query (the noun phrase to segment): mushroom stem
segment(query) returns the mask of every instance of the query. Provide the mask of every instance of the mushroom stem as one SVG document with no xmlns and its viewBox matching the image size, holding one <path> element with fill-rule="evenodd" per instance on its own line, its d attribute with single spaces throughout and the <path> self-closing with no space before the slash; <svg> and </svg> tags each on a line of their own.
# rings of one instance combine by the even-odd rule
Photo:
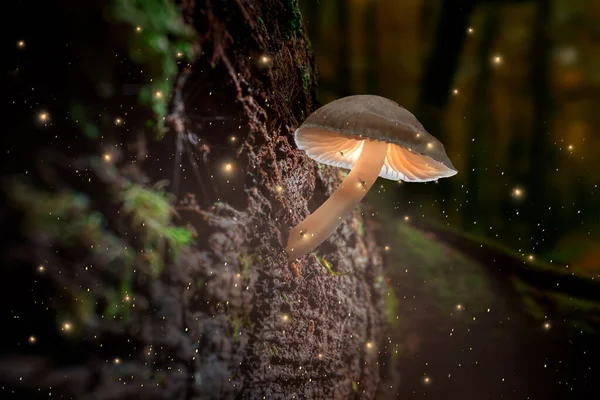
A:
<svg viewBox="0 0 600 400">
<path fill-rule="evenodd" d="M 381 171 L 387 154 L 388 144 L 377 140 L 364 139 L 363 148 L 355 165 L 336 191 L 314 212 L 299 224 L 290 230 L 286 250 L 290 261 L 313 250 L 324 241 L 336 230 L 343 220 L 360 202 L 374 183 Z"/>
</svg>

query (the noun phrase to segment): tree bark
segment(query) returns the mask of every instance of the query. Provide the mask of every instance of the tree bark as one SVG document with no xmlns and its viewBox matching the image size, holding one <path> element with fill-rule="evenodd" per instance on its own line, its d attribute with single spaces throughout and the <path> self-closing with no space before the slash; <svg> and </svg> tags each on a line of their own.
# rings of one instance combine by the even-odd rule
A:
<svg viewBox="0 0 600 400">
<path fill-rule="evenodd" d="M 383 348 L 384 318 L 381 256 L 367 212 L 356 211 L 318 251 L 289 264 L 284 249 L 288 230 L 317 208 L 341 181 L 340 170 L 319 166 L 296 148 L 291 137 L 295 127 L 317 106 L 313 89 L 316 74 L 312 54 L 308 51 L 297 1 L 265 0 L 181 0 L 175 16 L 167 1 L 149 1 L 137 9 L 137 2 L 63 0 L 59 3 L 41 5 L 33 17 L 23 5 L 20 11 L 31 33 L 20 59 L 21 74 L 9 87 L 9 95 L 49 107 L 46 117 L 36 114 L 33 124 L 29 103 L 13 107 L 15 117 L 4 140 L 10 155 L 3 159 L 0 224 L 2 233 L 1 315 L 9 336 L 0 347 L 0 381 L 4 390 L 18 397 L 47 398 L 49 394 L 79 399 L 373 398 L 379 381 L 378 348 Z M 144 106 L 130 93 L 149 88 L 150 103 Z M 178 196 L 172 218 L 166 199 L 175 186 Z M 171 77 L 165 73 L 175 52 L 180 71 Z M 190 245 L 181 245 L 184 227 L 193 235 Z M 171 93 L 161 130 L 161 103 Z M 194 28 L 190 46 L 185 47 L 186 28 Z M 165 194 L 153 183 L 170 180 Z M 155 141 L 150 125 L 165 137 Z M 173 43 L 178 52 L 162 51 Z M 190 62 L 179 59 L 190 52 Z"/>
</svg>

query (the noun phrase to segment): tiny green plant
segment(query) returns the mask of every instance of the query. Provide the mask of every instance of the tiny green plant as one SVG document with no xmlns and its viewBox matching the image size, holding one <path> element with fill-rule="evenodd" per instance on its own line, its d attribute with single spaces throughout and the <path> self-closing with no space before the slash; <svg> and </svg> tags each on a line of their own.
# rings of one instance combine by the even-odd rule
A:
<svg viewBox="0 0 600 400">
<path fill-rule="evenodd" d="M 171 194 L 157 188 L 149 188 L 133 184 L 120 191 L 119 197 L 122 205 L 123 215 L 130 218 L 132 227 L 140 234 L 144 246 L 143 257 L 148 263 L 153 273 L 158 274 L 162 269 L 162 259 L 164 254 L 168 249 L 173 259 L 176 259 L 181 248 L 192 243 L 193 235 L 189 229 L 172 225 L 172 218 L 175 213 L 173 204 L 175 197 Z"/>
<path fill-rule="evenodd" d="M 332 266 L 329 261 L 327 261 L 324 257 L 320 256 L 317 252 L 314 252 L 315 255 L 320 264 L 325 268 L 330 276 L 341 276 L 348 275 L 348 273 L 344 273 L 333 271 Z"/>
</svg>

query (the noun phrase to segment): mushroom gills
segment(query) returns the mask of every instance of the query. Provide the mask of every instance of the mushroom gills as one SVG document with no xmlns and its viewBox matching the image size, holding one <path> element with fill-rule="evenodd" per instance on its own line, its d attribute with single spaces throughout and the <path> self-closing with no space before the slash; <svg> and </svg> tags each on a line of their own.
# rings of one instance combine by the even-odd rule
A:
<svg viewBox="0 0 600 400">
<path fill-rule="evenodd" d="M 392 180 L 401 180 L 409 182 L 424 182 L 433 181 L 438 179 L 455 175 L 456 171 L 451 169 L 427 156 L 412 152 L 407 149 L 397 145 L 390 144 L 388 150 L 387 156 L 382 170 L 380 176 Z"/>
<path fill-rule="evenodd" d="M 360 202 L 374 183 L 383 168 L 388 149 L 388 143 L 367 139 L 363 139 L 362 148 L 355 165 L 335 192 L 314 212 L 298 225 L 290 230 L 286 250 L 289 260 L 295 259 L 313 250 L 323 242 L 337 229 L 344 219 Z"/>
</svg>

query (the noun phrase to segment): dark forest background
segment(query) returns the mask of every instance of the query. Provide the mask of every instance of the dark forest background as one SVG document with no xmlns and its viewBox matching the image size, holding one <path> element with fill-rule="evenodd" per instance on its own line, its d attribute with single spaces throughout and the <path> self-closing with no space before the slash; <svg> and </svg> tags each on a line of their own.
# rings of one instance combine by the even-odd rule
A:
<svg viewBox="0 0 600 400">
<path fill-rule="evenodd" d="M 304 0 L 301 4 L 319 70 L 318 97 L 324 103 L 348 94 L 370 93 L 392 98 L 417 114 L 429 131 L 442 140 L 459 173 L 455 178 L 440 181 L 434 191 L 430 185 L 387 183 L 387 192 L 398 205 L 397 212 L 415 219 L 424 219 L 501 243 L 527 257 L 568 264 L 570 269 L 600 279 L 600 171 L 594 156 L 600 152 L 600 112 L 600 2 L 580 0 L 497 1 L 431 0 Z"/>
</svg>

